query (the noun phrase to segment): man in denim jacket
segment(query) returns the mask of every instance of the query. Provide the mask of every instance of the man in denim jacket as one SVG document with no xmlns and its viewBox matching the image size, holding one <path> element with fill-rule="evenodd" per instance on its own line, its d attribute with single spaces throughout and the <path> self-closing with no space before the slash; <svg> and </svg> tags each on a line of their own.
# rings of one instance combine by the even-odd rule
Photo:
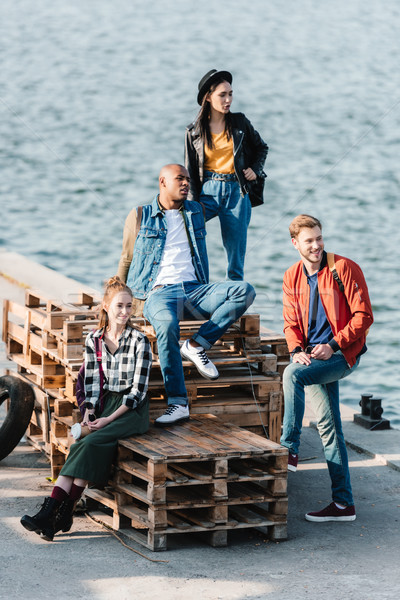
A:
<svg viewBox="0 0 400 600">
<path fill-rule="evenodd" d="M 188 420 L 189 416 L 188 400 L 181 358 L 191 361 L 205 378 L 216 379 L 219 375 L 215 366 L 209 359 L 206 352 L 245 311 L 254 302 L 255 292 L 251 285 L 242 281 L 230 281 L 208 284 L 209 272 L 205 238 L 206 234 L 203 208 L 198 202 L 187 200 L 190 183 L 188 171 L 182 165 L 170 164 L 162 168 L 159 177 L 159 193 L 151 204 L 142 207 L 142 215 L 139 230 L 136 208 L 129 214 L 125 224 L 123 245 L 118 274 L 132 288 L 135 299 L 145 300 L 143 314 L 152 325 L 156 332 L 160 365 L 168 400 L 168 407 L 165 413 L 154 422 L 159 426 L 165 426 Z M 210 319 L 202 324 L 197 333 L 180 348 L 179 343 L 180 335 L 179 320 L 184 319 Z"/>
</svg>

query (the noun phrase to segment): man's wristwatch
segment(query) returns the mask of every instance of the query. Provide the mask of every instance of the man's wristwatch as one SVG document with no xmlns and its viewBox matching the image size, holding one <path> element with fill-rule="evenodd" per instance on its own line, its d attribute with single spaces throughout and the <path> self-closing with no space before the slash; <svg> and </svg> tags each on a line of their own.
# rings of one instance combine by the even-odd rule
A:
<svg viewBox="0 0 400 600">
<path fill-rule="evenodd" d="M 293 355 L 297 353 L 302 352 L 304 351 L 302 347 L 301 346 L 297 346 L 290 352 L 290 356 L 293 357 Z"/>
</svg>

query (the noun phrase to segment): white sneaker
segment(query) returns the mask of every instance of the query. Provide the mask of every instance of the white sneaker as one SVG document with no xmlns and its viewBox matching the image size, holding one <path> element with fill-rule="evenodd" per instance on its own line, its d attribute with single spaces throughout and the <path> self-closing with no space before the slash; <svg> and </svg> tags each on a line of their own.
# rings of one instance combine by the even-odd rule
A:
<svg viewBox="0 0 400 600">
<path fill-rule="evenodd" d="M 190 361 L 194 364 L 201 375 L 206 378 L 213 380 L 219 378 L 219 373 L 215 365 L 211 362 L 206 353 L 203 347 L 193 347 L 189 344 L 189 340 L 186 340 L 182 346 L 180 350 L 181 356 Z"/>
<path fill-rule="evenodd" d="M 189 407 L 181 405 L 170 405 L 162 416 L 158 417 L 155 421 L 155 425 L 160 427 L 177 424 L 177 423 L 187 421 L 189 420 Z"/>
</svg>

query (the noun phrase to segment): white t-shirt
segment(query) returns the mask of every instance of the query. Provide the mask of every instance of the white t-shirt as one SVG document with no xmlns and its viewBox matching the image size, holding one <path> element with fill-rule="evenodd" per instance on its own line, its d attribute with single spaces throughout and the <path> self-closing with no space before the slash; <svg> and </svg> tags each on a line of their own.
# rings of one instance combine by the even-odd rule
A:
<svg viewBox="0 0 400 600">
<path fill-rule="evenodd" d="M 193 281 L 197 279 L 192 261 L 191 253 L 182 213 L 180 210 L 174 209 L 164 211 L 167 222 L 167 234 L 165 244 L 158 274 L 153 286 L 180 283 L 186 281 Z"/>
</svg>

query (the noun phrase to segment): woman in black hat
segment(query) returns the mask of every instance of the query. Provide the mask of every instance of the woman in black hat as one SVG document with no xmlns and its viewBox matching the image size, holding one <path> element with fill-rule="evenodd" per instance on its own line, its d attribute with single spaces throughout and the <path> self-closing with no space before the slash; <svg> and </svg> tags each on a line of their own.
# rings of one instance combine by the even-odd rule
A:
<svg viewBox="0 0 400 600">
<path fill-rule="evenodd" d="M 223 244 L 227 253 L 228 260 L 227 275 L 230 280 L 243 280 L 248 225 L 251 217 L 251 207 L 263 203 L 262 192 L 265 175 L 263 168 L 268 151 L 268 147 L 243 113 L 230 113 L 232 98 L 232 76 L 229 72 L 212 69 L 199 81 L 197 101 L 201 108 L 195 121 L 187 127 L 185 139 L 185 165 L 189 172 L 191 180 L 191 188 L 190 199 L 199 201 L 204 205 L 206 221 L 218 215 L 220 222 Z"/>
</svg>

